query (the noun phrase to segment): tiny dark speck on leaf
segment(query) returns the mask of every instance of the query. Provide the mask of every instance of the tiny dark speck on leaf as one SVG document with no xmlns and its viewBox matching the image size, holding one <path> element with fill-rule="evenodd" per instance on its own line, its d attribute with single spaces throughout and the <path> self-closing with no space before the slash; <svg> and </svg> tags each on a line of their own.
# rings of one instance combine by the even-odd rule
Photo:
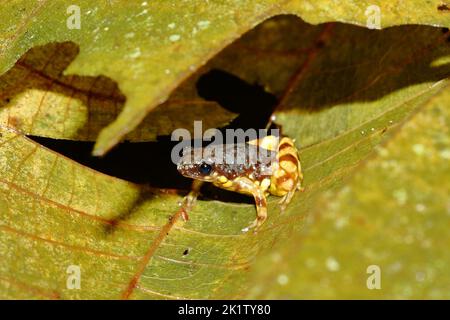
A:
<svg viewBox="0 0 450 320">
<path fill-rule="evenodd" d="M 319 48 L 319 49 L 324 47 L 325 45 L 324 41 L 319 41 L 316 43 L 316 47 Z"/>
<path fill-rule="evenodd" d="M 183 253 L 184 256 L 189 254 L 189 249 L 186 249 Z"/>
<path fill-rule="evenodd" d="M 11 102 L 10 101 L 10 98 L 6 98 L 5 101 L 7 103 Z"/>
<path fill-rule="evenodd" d="M 438 5 L 437 9 L 440 11 L 450 11 L 450 7 L 445 3 L 441 3 L 443 4 Z"/>
</svg>

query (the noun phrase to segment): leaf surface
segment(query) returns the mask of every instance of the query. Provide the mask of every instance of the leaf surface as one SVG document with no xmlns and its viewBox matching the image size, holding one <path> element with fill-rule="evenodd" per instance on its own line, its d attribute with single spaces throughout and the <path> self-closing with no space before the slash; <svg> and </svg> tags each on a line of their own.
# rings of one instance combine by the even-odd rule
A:
<svg viewBox="0 0 450 320">
<path fill-rule="evenodd" d="M 450 281 L 447 267 L 450 262 L 447 249 L 450 240 L 447 229 L 450 222 L 450 186 L 449 182 L 450 170 L 449 108 L 450 92 L 448 87 L 421 107 L 420 112 L 404 125 L 401 131 L 386 145 L 378 148 L 376 152 L 343 189 L 336 193 L 327 191 L 321 201 L 311 212 L 308 219 L 308 227 L 258 261 L 252 276 L 253 285 L 246 297 L 256 299 L 449 299 Z M 373 266 L 380 271 L 380 287 L 374 290 L 370 277 L 374 275 Z"/>
<path fill-rule="evenodd" d="M 207 200 L 198 201 L 187 222 L 182 221 L 178 203 L 183 197 L 101 174 L 53 152 L 30 140 L 20 132 L 3 126 L 0 144 L 0 167 L 3 173 L 0 182 L 0 292 L 3 298 L 153 298 L 176 299 L 265 297 L 335 297 L 351 274 L 354 282 L 345 295 L 354 297 L 362 292 L 360 278 L 364 286 L 366 263 L 380 264 L 388 269 L 394 258 L 415 261 L 420 268 L 411 268 L 389 289 L 377 293 L 385 297 L 410 297 L 404 291 L 412 273 L 425 272 L 427 286 L 416 295 L 445 298 L 445 284 L 435 292 L 431 286 L 437 278 L 428 279 L 428 272 L 440 275 L 445 257 L 437 242 L 443 231 L 437 222 L 428 227 L 422 216 L 409 217 L 398 203 L 406 193 L 415 209 L 418 203 L 429 209 L 432 215 L 444 223 L 442 200 L 449 192 L 435 180 L 448 176 L 448 141 L 445 137 L 448 115 L 442 106 L 448 104 L 449 51 L 448 34 L 437 28 L 421 26 L 404 26 L 375 31 L 339 23 L 311 26 L 291 16 L 283 16 L 266 22 L 230 46 L 205 66 L 202 72 L 218 68 L 237 75 L 248 82 L 261 84 L 279 100 L 275 115 L 284 132 L 295 139 L 300 150 L 305 178 L 305 192 L 297 194 L 285 213 L 280 214 L 275 197 L 269 199 L 269 219 L 257 235 L 244 234 L 240 231 L 254 219 L 255 210 L 252 204 Z M 436 258 L 436 264 L 427 266 L 423 256 L 412 256 L 411 249 L 386 240 L 384 248 L 373 249 L 382 259 L 374 262 L 369 253 L 351 266 L 342 262 L 348 257 L 355 260 L 361 257 L 347 250 L 349 241 L 373 246 L 379 231 L 391 234 L 387 226 L 391 221 L 400 225 L 391 233 L 401 244 L 411 231 L 413 242 L 429 240 L 432 256 Z M 423 146 L 417 150 L 430 150 L 432 156 L 420 158 L 416 166 L 406 170 L 410 141 Z M 72 290 L 67 287 L 67 268 L 73 264 L 81 269 L 81 290 Z M 308 268 L 308 256 L 323 267 L 299 274 L 294 268 Z M 386 150 L 363 166 L 374 148 L 387 142 Z M 376 215 L 375 228 L 367 239 L 367 223 L 357 227 L 358 220 L 368 221 Z M 336 269 L 336 261 L 343 272 L 341 278 L 329 278 L 329 268 Z M 264 267 L 274 256 L 282 269 Z M 391 173 L 389 158 L 398 162 L 398 172 Z M 420 109 L 429 110 L 424 116 L 410 117 Z M 324 221 L 310 221 L 326 210 Z M 298 242 L 305 248 L 299 253 L 292 249 Z M 343 212 L 350 214 L 348 227 L 339 218 L 346 219 Z M 433 177 L 423 185 L 416 177 Z M 419 199 L 415 188 L 430 196 Z M 397 194 L 393 200 L 380 191 Z M 434 161 L 443 168 L 432 172 Z M 280 270 L 283 284 L 287 278 L 290 285 L 280 286 Z M 426 131 L 436 120 L 438 124 L 434 130 Z M 409 230 L 405 221 L 412 221 L 414 228 Z M 305 286 L 292 286 L 298 281 L 305 281 Z M 337 232 L 335 226 L 340 223 L 345 226 Z M 322 278 L 325 284 L 314 287 Z M 396 177 L 403 182 L 390 183 Z M 398 218 L 392 217 L 398 208 Z"/>
</svg>

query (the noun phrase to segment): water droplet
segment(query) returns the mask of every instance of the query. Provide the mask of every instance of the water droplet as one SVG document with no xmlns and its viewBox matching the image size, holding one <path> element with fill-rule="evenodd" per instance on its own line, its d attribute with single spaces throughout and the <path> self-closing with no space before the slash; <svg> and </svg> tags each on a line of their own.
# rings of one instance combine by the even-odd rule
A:
<svg viewBox="0 0 450 320">
<path fill-rule="evenodd" d="M 199 21 L 197 24 L 200 29 L 205 29 L 209 27 L 210 23 L 210 21 L 205 20 L 203 21 Z"/>
<path fill-rule="evenodd" d="M 139 16 L 144 15 L 148 13 L 148 11 L 149 10 L 145 9 L 143 11 L 136 15 L 137 16 Z"/>
<path fill-rule="evenodd" d="M 365 135 L 365 131 L 363 130 L 359 133 L 361 133 L 361 135 Z"/>
<path fill-rule="evenodd" d="M 147 3 L 149 2 L 145 1 L 141 3 L 142 6 L 146 6 L 149 4 Z"/>
<path fill-rule="evenodd" d="M 102 30 L 107 31 L 109 30 L 109 27 L 103 27 L 105 28 Z"/>
<path fill-rule="evenodd" d="M 419 282 L 423 282 L 425 280 L 426 276 L 424 272 L 417 272 L 415 275 L 416 280 Z"/>
<path fill-rule="evenodd" d="M 339 270 L 340 269 L 340 265 L 338 261 L 333 257 L 328 257 L 326 261 L 326 266 L 329 271 L 335 272 Z"/>
<path fill-rule="evenodd" d="M 412 147 L 412 148 L 414 152 L 415 153 L 420 156 L 424 154 L 425 152 L 425 147 L 421 144 L 414 144 Z"/>
<path fill-rule="evenodd" d="M 180 40 L 181 38 L 181 36 L 177 34 L 174 34 L 170 36 L 169 39 L 170 41 L 175 42 Z"/>
<path fill-rule="evenodd" d="M 419 203 L 417 204 L 416 204 L 415 208 L 417 212 L 424 212 L 426 210 L 426 206 L 424 204 L 420 203 Z"/>
<path fill-rule="evenodd" d="M 393 196 L 396 200 L 399 205 L 403 205 L 407 202 L 408 196 L 406 190 L 402 189 L 398 189 L 393 192 Z"/>
<path fill-rule="evenodd" d="M 447 160 L 450 160 L 450 149 L 444 149 L 446 150 L 442 150 L 440 153 L 440 157 Z"/>
<path fill-rule="evenodd" d="M 281 285 L 285 285 L 289 282 L 289 278 L 288 276 L 284 274 L 280 274 L 277 278 L 277 282 Z"/>
<path fill-rule="evenodd" d="M 141 55 L 141 51 L 140 48 L 136 48 L 133 52 L 129 54 L 129 57 L 134 59 L 140 56 Z"/>
<path fill-rule="evenodd" d="M 396 273 L 400 271 L 401 269 L 402 271 L 403 266 L 401 262 L 398 261 L 388 266 L 388 270 L 393 273 Z"/>
<path fill-rule="evenodd" d="M 341 229 L 346 226 L 348 225 L 348 218 L 346 217 L 341 217 L 337 219 L 336 218 L 335 224 L 335 228 L 337 229 Z"/>
<path fill-rule="evenodd" d="M 386 148 L 380 147 L 377 150 L 379 155 L 382 157 L 386 157 L 389 155 L 389 151 Z"/>
<path fill-rule="evenodd" d="M 273 262 L 277 263 L 281 261 L 282 258 L 280 254 L 278 253 L 273 253 L 271 256 Z"/>
</svg>

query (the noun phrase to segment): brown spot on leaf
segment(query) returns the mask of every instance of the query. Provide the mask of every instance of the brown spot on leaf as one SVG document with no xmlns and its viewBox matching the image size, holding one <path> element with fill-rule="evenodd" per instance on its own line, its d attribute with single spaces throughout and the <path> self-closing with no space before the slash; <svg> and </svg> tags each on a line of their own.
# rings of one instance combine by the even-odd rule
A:
<svg viewBox="0 0 450 320">
<path fill-rule="evenodd" d="M 20 128 L 22 121 L 18 118 L 13 116 L 9 116 L 8 119 L 8 127 L 10 127 L 18 129 Z"/>
<path fill-rule="evenodd" d="M 450 9 L 449 5 L 445 3 L 440 3 L 442 4 L 438 5 L 437 9 L 439 10 L 437 11 L 450 11 Z"/>
</svg>

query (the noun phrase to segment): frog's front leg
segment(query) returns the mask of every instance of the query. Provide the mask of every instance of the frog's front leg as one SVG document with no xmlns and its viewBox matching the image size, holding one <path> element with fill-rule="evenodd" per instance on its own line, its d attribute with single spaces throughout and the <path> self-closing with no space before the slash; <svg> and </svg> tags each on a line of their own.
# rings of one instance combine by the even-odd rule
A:
<svg viewBox="0 0 450 320">
<path fill-rule="evenodd" d="M 286 195 L 285 194 L 279 202 L 279 207 L 282 214 L 286 209 L 288 205 L 291 201 L 296 191 L 296 189 L 292 189 L 294 190 L 290 190 Z"/>
<path fill-rule="evenodd" d="M 253 194 L 255 201 L 257 212 L 257 216 L 256 218 L 251 225 L 246 228 L 243 229 L 243 231 L 247 231 L 254 228 L 254 233 L 256 233 L 260 226 L 264 223 L 267 218 L 267 203 L 265 193 L 259 190 Z"/>
<path fill-rule="evenodd" d="M 301 182 L 299 181 L 294 189 L 289 190 L 282 198 L 279 202 L 279 207 L 282 214 L 286 209 L 288 205 L 291 201 L 297 190 L 302 191 L 305 189 L 302 187 L 301 186 Z"/>
<path fill-rule="evenodd" d="M 200 192 L 200 189 L 203 184 L 203 181 L 197 180 L 193 180 L 192 187 L 191 185 L 191 190 L 187 196 L 183 199 L 182 208 L 182 216 L 185 221 L 189 220 L 189 216 L 188 214 L 192 209 L 195 204 L 195 203 Z"/>
</svg>

